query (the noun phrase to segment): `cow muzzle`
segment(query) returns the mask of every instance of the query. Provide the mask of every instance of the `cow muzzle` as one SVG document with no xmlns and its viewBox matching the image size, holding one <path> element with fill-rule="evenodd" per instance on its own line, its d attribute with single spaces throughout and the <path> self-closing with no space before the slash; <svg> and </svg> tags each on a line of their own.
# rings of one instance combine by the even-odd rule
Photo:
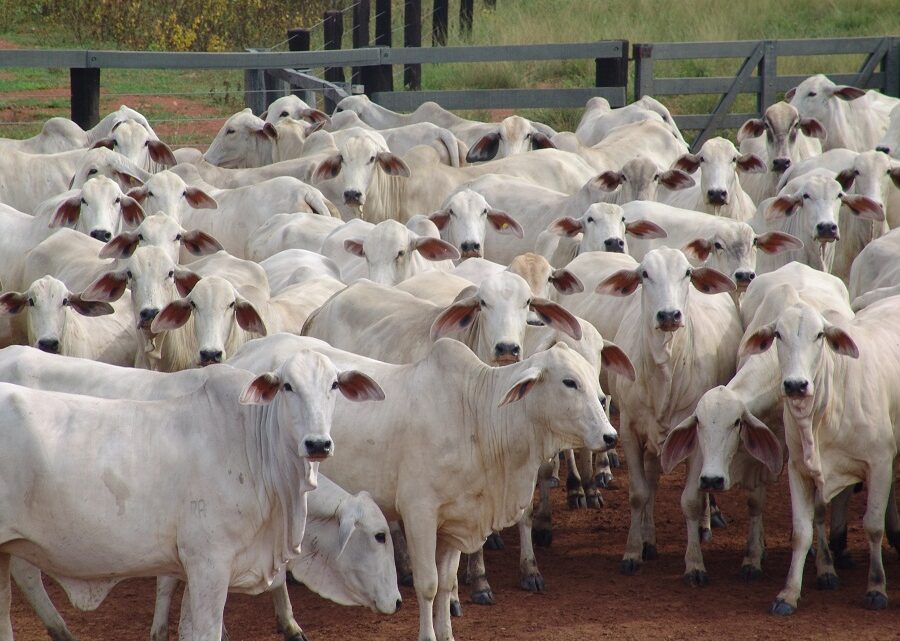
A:
<svg viewBox="0 0 900 641">
<path fill-rule="evenodd" d="M 739 291 L 745 290 L 752 282 L 756 276 L 755 272 L 751 271 L 740 271 L 734 273 L 734 279 Z"/>
<path fill-rule="evenodd" d="M 482 255 L 481 244 L 477 242 L 463 242 L 460 247 L 461 258 L 466 259 L 466 258 L 481 257 Z"/>
<path fill-rule="evenodd" d="M 494 353 L 494 360 L 497 365 L 506 365 L 519 362 L 521 355 L 521 349 L 519 345 L 508 343 L 499 343 L 495 346 Z"/>
<path fill-rule="evenodd" d="M 783 388 L 785 396 L 792 398 L 805 398 L 810 396 L 809 382 L 807 380 L 799 379 L 789 379 L 783 381 Z"/>
<path fill-rule="evenodd" d="M 604 241 L 604 251 L 612 253 L 624 253 L 624 249 L 625 243 L 623 239 L 617 238 L 609 238 Z"/>
<path fill-rule="evenodd" d="M 825 243 L 833 242 L 839 240 L 838 224 L 832 222 L 824 222 L 816 224 L 816 233 L 815 240 Z"/>
<path fill-rule="evenodd" d="M 203 367 L 214 364 L 218 364 L 222 362 L 223 358 L 223 351 L 219 350 L 202 350 L 199 352 L 200 366 Z"/>
<path fill-rule="evenodd" d="M 320 461 L 324 460 L 333 454 L 333 443 L 331 439 L 318 437 L 316 438 L 311 437 L 304 440 L 304 446 L 306 450 L 306 458 L 312 461 Z"/>
<path fill-rule="evenodd" d="M 657 322 L 657 329 L 664 332 L 673 332 L 684 326 L 683 325 L 683 313 L 679 310 L 667 310 L 657 312 L 656 316 Z"/>
<path fill-rule="evenodd" d="M 706 491 L 723 491 L 725 488 L 725 479 L 721 476 L 712 476 L 702 475 L 700 478 L 700 489 Z"/>
<path fill-rule="evenodd" d="M 355 190 L 346 190 L 343 194 L 344 202 L 346 205 L 356 207 L 361 207 L 364 203 L 365 198 L 361 191 Z"/>
<path fill-rule="evenodd" d="M 728 204 L 728 191 L 721 189 L 711 189 L 707 191 L 707 203 L 714 206 L 723 206 Z"/>
<path fill-rule="evenodd" d="M 90 231 L 90 237 L 105 243 L 109 241 L 112 237 L 111 232 L 107 230 L 98 229 Z"/>
<path fill-rule="evenodd" d="M 785 172 L 791 165 L 791 160 L 788 158 L 775 158 L 772 162 L 772 171 L 780 174 Z"/>
<path fill-rule="evenodd" d="M 55 354 L 59 354 L 60 345 L 59 340 L 54 338 L 43 338 L 37 341 L 37 349 L 48 353 Z"/>
</svg>

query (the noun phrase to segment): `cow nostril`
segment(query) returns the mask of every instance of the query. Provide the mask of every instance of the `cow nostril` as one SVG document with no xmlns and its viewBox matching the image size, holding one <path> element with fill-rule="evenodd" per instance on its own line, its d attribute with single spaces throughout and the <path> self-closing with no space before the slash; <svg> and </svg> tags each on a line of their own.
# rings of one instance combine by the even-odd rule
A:
<svg viewBox="0 0 900 641">
<path fill-rule="evenodd" d="M 740 272 L 735 272 L 735 278 L 737 282 L 744 283 L 749 283 L 754 280 L 756 275 L 755 272 L 749 271 L 744 271 Z"/>
<path fill-rule="evenodd" d="M 620 253 L 624 252 L 624 240 L 617 238 L 610 238 L 604 241 L 604 247 L 607 252 Z"/>
<path fill-rule="evenodd" d="M 789 168 L 791 164 L 791 160 L 787 158 L 775 158 L 772 163 L 774 170 L 782 172 Z"/>
<path fill-rule="evenodd" d="M 103 242 L 107 242 L 112 238 L 111 232 L 105 230 L 94 230 L 90 232 L 90 236 L 95 239 Z"/>
<path fill-rule="evenodd" d="M 310 438 L 305 440 L 304 442 L 308 455 L 316 457 L 317 456 L 327 456 L 331 453 L 333 445 L 331 439 L 314 439 Z"/>
<path fill-rule="evenodd" d="M 724 478 L 719 476 L 700 476 L 700 487 L 704 490 L 720 490 L 724 489 Z"/>
<path fill-rule="evenodd" d="M 221 350 L 200 350 L 200 357 L 201 363 L 209 364 L 214 363 L 219 363 L 222 361 L 223 353 Z"/>
<path fill-rule="evenodd" d="M 836 223 L 830 222 L 826 222 L 822 223 L 818 223 L 816 227 L 818 235 L 823 236 L 834 236 L 837 232 L 838 227 Z"/>
<path fill-rule="evenodd" d="M 56 339 L 40 339 L 37 343 L 38 349 L 45 352 L 56 354 L 59 352 L 59 341 Z"/>
<path fill-rule="evenodd" d="M 785 392 L 788 396 L 805 395 L 808 390 L 808 381 L 804 380 L 787 380 L 783 382 L 783 387 Z"/>
<path fill-rule="evenodd" d="M 347 204 L 352 203 L 359 202 L 362 196 L 361 192 L 357 190 L 346 190 L 343 194 L 344 199 Z"/>
<path fill-rule="evenodd" d="M 614 446 L 617 442 L 617 435 L 613 434 L 606 434 L 603 436 L 603 440 L 606 446 L 610 448 Z"/>
<path fill-rule="evenodd" d="M 142 309 L 140 312 L 140 319 L 145 322 L 151 321 L 159 314 L 159 310 L 155 308 L 149 308 L 147 309 Z"/>
</svg>

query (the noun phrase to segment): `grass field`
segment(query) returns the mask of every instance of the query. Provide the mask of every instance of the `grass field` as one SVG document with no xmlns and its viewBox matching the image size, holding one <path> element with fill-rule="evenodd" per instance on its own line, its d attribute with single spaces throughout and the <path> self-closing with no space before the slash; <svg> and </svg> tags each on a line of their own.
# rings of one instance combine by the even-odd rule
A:
<svg viewBox="0 0 900 641">
<path fill-rule="evenodd" d="M 689 4 L 647 0 L 497 0 L 496 9 L 488 10 L 477 0 L 472 36 L 461 38 L 456 21 L 458 4 L 452 1 L 450 44 L 506 44 L 571 42 L 625 38 L 632 42 L 655 42 L 890 35 L 900 33 L 900 15 L 895 0 L 754 0 L 750 2 L 729 2 L 725 0 L 693 0 Z M 208 141 L 207 129 L 191 125 L 201 119 L 220 119 L 242 107 L 242 73 L 201 71 L 185 72 L 109 70 L 102 73 L 103 107 L 128 102 L 142 109 L 151 120 L 173 123 L 169 138 L 174 145 Z M 552 61 L 548 62 L 424 65 L 423 86 L 428 89 L 589 86 L 593 79 L 593 61 Z M 65 70 L 33 69 L 0 69 L 0 137 L 32 136 L 47 117 L 68 114 L 68 75 Z M 4 46 L 43 47 L 52 42 L 54 48 L 117 48 L 114 42 L 79 42 L 70 30 L 35 11 L 19 10 L 0 34 Z M 741 63 L 740 59 L 658 62 L 655 75 L 672 77 L 733 75 Z M 779 58 L 779 73 L 805 74 L 855 70 L 862 62 L 862 56 L 822 56 L 813 58 Z M 674 113 L 706 112 L 715 104 L 718 96 L 672 96 L 665 100 Z M 547 112 L 538 109 L 527 114 L 560 129 L 573 129 L 579 115 L 577 110 Z M 403 1 L 395 0 L 393 12 L 395 45 L 402 42 Z M 753 109 L 752 96 L 744 95 L 734 105 L 735 112 Z M 313 50 L 322 47 L 320 25 L 313 32 Z M 430 42 L 430 14 L 423 25 L 426 47 Z M 345 46 L 350 46 L 349 12 L 345 23 Z M 402 68 L 396 67 L 395 86 L 402 85 Z M 0 9 L 11 6 L 10 0 L 0 0 Z M 277 44 L 253 42 L 246 46 L 263 46 Z M 425 0 L 423 13 L 429 14 L 430 2 Z M 471 112 L 472 116 L 485 118 L 491 114 Z M 337 5 L 347 7 L 352 3 L 348 0 Z"/>
</svg>

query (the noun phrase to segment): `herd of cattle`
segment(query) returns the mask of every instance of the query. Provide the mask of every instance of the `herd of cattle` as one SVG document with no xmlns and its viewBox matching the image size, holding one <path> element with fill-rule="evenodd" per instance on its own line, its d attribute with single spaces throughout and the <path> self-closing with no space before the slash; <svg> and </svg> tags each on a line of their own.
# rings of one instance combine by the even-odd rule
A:
<svg viewBox="0 0 900 641">
<path fill-rule="evenodd" d="M 451 616 L 460 615 L 457 570 L 463 551 L 474 603 L 493 602 L 480 548 L 491 533 L 518 522 L 523 589 L 544 590 L 532 543 L 550 544 L 549 496 L 564 451 L 570 506 L 599 506 L 618 444 L 628 465 L 631 522 L 620 570 L 629 575 L 657 556 L 654 505 L 660 474 L 687 462 L 682 505 L 687 531 L 685 579 L 694 586 L 708 583 L 700 545 L 718 519 L 714 495 L 740 485 L 749 492 L 750 530 L 740 572 L 749 581 L 762 575 L 765 491 L 787 464 L 794 520 L 790 574 L 770 610 L 790 615 L 799 603 L 803 566 L 815 532 L 817 585 L 833 589 L 846 553 L 847 507 L 854 485 L 866 483 L 865 527 L 870 555 L 866 608 L 887 607 L 882 537 L 900 548 L 900 526 L 892 489 L 900 425 L 900 230 L 900 129 L 900 100 L 812 76 L 738 131 L 739 144 L 713 137 L 691 154 L 667 109 L 649 96 L 619 110 L 592 98 L 574 134 L 512 115 L 498 124 L 465 120 L 430 102 L 403 116 L 357 96 L 345 98 L 330 118 L 293 96 L 277 99 L 260 118 L 245 109 L 228 119 L 206 151 L 168 148 L 141 114 L 124 106 L 87 132 L 66 119 L 52 118 L 33 139 L 0 141 L 0 393 L 0 641 L 11 641 L 11 576 L 58 641 L 73 639 L 43 588 L 42 571 L 57 580 L 77 607 L 94 609 L 118 581 L 133 576 L 159 576 L 152 640 L 166 641 L 169 604 L 179 578 L 186 582 L 179 630 L 187 639 L 219 641 L 226 593 L 272 591 L 279 625 L 287 639 L 305 639 L 288 602 L 285 571 L 325 597 L 391 614 L 401 606 L 398 579 L 416 586 L 420 641 L 452 640 Z M 608 419 L 609 400 L 620 414 L 618 434 Z"/>
</svg>

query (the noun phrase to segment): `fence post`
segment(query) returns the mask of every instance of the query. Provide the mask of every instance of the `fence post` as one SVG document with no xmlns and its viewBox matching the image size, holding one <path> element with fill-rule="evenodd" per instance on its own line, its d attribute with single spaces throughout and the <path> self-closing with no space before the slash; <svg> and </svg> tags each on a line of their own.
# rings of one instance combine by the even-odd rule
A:
<svg viewBox="0 0 900 641">
<path fill-rule="evenodd" d="M 354 49 L 369 47 L 370 25 L 370 0 L 358 0 L 353 8 L 352 45 Z M 351 83 L 355 84 L 367 84 L 367 67 L 352 67 Z"/>
<path fill-rule="evenodd" d="M 404 13 L 404 47 L 421 47 L 422 30 L 421 25 L 422 18 L 421 9 L 422 0 L 405 0 Z M 406 64 L 404 68 L 404 86 L 410 90 L 421 90 L 421 64 Z"/>
<path fill-rule="evenodd" d="M 447 40 L 449 17 L 449 0 L 433 0 L 432 19 L 432 46 L 446 46 Z"/>
<path fill-rule="evenodd" d="M 267 108 L 265 92 L 264 70 L 260 69 L 244 69 L 244 78 L 245 105 L 251 109 L 254 114 L 258 116 L 262 114 Z"/>
<path fill-rule="evenodd" d="M 633 57 L 635 65 L 634 72 L 634 100 L 636 101 L 645 95 L 653 95 L 653 44 L 633 44 Z"/>
<path fill-rule="evenodd" d="M 885 94 L 895 97 L 900 97 L 900 38 L 893 38 L 881 65 L 881 68 L 885 75 Z"/>
<path fill-rule="evenodd" d="M 88 130 L 99 122 L 100 68 L 70 68 L 70 103 L 71 119 L 83 129 Z"/>
<path fill-rule="evenodd" d="M 460 18 L 460 31 L 462 35 L 466 37 L 471 36 L 474 7 L 473 8 L 474 0 L 460 0 L 460 10 L 459 14 Z"/>
<path fill-rule="evenodd" d="M 622 94 L 624 99 L 628 76 L 629 49 L 627 40 L 618 41 L 620 44 L 619 56 L 608 58 L 595 58 L 595 87 L 621 87 L 623 90 Z M 624 104 L 611 104 L 612 107 L 620 107 L 625 105 Z"/>
<path fill-rule="evenodd" d="M 291 52 L 309 51 L 311 42 L 310 39 L 310 31 L 306 29 L 298 28 L 288 30 L 288 47 Z M 316 106 L 316 97 L 314 92 L 302 89 L 291 89 L 293 94 L 315 109 Z"/>
<path fill-rule="evenodd" d="M 343 33 L 343 13 L 339 10 L 329 10 L 324 13 L 324 48 L 327 50 L 340 50 L 341 44 Z M 324 71 L 324 80 L 331 82 L 344 82 L 345 78 L 343 67 L 326 67 Z M 334 101 L 326 97 L 324 101 L 324 105 L 326 113 L 332 113 L 335 107 Z"/>
<path fill-rule="evenodd" d="M 391 47 L 392 42 L 391 19 L 391 0 L 376 0 L 375 11 L 375 39 L 374 43 L 376 47 Z M 373 67 L 371 87 L 366 86 L 366 93 L 370 96 L 375 93 L 393 91 L 393 83 L 392 66 L 388 64 Z"/>
<path fill-rule="evenodd" d="M 484 4 L 486 8 L 492 9 L 496 8 L 496 0 L 485 0 Z"/>
<path fill-rule="evenodd" d="M 757 68 L 757 73 L 760 80 L 760 89 L 757 95 L 757 109 L 760 119 L 770 106 L 776 102 L 777 57 L 774 41 L 765 41 L 763 57 Z"/>
</svg>

